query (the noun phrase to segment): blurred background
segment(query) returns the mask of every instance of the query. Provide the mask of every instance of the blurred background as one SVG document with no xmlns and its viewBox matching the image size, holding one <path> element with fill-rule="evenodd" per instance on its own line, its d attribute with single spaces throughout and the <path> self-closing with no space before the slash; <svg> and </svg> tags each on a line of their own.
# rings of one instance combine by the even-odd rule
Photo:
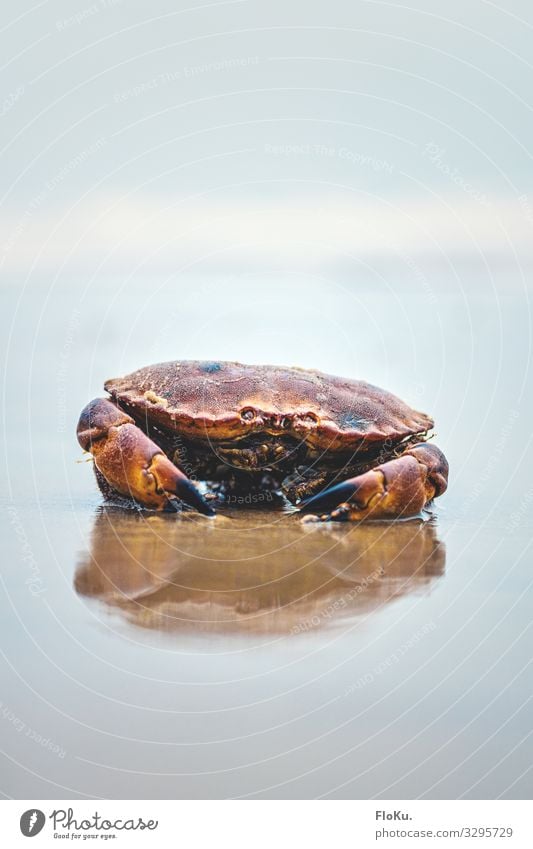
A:
<svg viewBox="0 0 533 849">
<path fill-rule="evenodd" d="M 307 3 L 247 0 L 203 3 L 53 0 L 17 4 L 0 27 L 0 231 L 4 545 L 2 645 L 5 683 L 0 724 L 5 763 L 0 791 L 19 798 L 130 797 L 526 797 L 531 795 L 529 699 L 530 555 L 533 496 L 531 480 L 531 288 L 533 220 L 531 10 L 525 0 L 439 4 L 433 0 Z M 451 461 L 451 485 L 419 539 L 391 529 L 362 537 L 355 528 L 309 535 L 292 523 L 283 537 L 278 521 L 232 525 L 224 515 L 207 543 L 205 524 L 165 525 L 102 513 L 100 496 L 74 436 L 79 410 L 111 378 L 155 361 L 223 358 L 311 367 L 380 384 L 435 417 L 438 442 Z M 380 592 L 342 617 L 322 613 L 348 591 L 339 574 L 359 582 L 377 566 L 389 573 Z M 238 588 L 237 633 L 219 632 L 220 594 Z M 225 585 L 213 564 L 238 557 L 245 550 L 248 572 L 234 565 Z M 261 586 L 290 581 L 274 598 L 249 589 L 256 568 Z M 301 583 L 317 564 L 326 571 L 311 588 Z M 308 593 L 318 593 L 319 612 L 300 607 Z M 195 615 L 207 593 L 213 616 Z M 267 611 L 259 628 L 242 614 Z M 322 627 L 299 627 L 316 615 Z M 134 561 L 144 578 L 130 581 Z M 123 598 L 145 600 L 130 609 Z"/>
</svg>

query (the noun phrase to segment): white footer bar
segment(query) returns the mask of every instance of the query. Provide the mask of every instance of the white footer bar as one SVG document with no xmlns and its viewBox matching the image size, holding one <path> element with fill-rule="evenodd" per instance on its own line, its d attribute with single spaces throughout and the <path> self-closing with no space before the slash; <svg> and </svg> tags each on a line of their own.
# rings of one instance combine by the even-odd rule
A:
<svg viewBox="0 0 533 849">
<path fill-rule="evenodd" d="M 29 846 L 40 847 L 70 845 L 132 847 L 167 847 L 249 849 L 284 849 L 288 847 L 311 849 L 386 847 L 407 847 L 411 849 L 430 847 L 497 847 L 501 849 L 533 849 L 533 820 L 530 802 L 524 801 L 234 801 L 155 801 L 151 800 L 87 801 L 8 800 L 0 802 L 0 844 L 6 847 Z"/>
</svg>

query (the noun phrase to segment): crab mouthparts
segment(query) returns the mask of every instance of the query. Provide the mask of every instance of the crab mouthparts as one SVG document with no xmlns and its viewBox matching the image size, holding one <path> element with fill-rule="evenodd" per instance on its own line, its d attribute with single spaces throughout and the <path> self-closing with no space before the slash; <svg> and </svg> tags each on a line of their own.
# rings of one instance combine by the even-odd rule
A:
<svg viewBox="0 0 533 849">
<path fill-rule="evenodd" d="M 229 466 L 249 471 L 269 469 L 273 467 L 278 467 L 288 460 L 291 465 L 295 464 L 296 457 L 306 453 L 306 446 L 291 438 L 280 439 L 258 434 L 244 438 L 236 443 L 218 445 L 215 453 Z"/>
</svg>

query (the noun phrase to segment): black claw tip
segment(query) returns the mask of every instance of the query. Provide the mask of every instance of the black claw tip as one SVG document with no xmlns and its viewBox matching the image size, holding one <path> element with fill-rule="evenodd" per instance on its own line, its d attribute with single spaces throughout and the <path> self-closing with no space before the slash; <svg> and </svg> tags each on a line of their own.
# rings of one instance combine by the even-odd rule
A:
<svg viewBox="0 0 533 849">
<path fill-rule="evenodd" d="M 345 481 L 329 488 L 303 501 L 299 506 L 301 512 L 310 512 L 320 514 L 325 513 L 329 513 L 341 504 L 350 500 L 357 490 L 357 486 L 352 483 Z"/>
<path fill-rule="evenodd" d="M 187 480 L 182 480 L 176 490 L 177 496 L 202 514 L 208 516 L 215 516 L 215 511 L 205 500 L 194 485 L 193 483 Z"/>
</svg>

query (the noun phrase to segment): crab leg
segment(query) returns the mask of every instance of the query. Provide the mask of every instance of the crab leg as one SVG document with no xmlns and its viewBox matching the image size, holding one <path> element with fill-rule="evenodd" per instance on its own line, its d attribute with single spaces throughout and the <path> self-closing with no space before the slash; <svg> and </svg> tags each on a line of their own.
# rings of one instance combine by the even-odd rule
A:
<svg viewBox="0 0 533 849">
<path fill-rule="evenodd" d="M 133 419 L 107 399 L 95 399 L 88 404 L 81 413 L 77 429 L 77 438 L 82 448 L 92 454 L 97 468 L 112 489 L 150 508 L 163 509 L 177 497 L 208 516 L 215 512 L 204 500 L 190 479 L 174 465 L 156 444 L 135 424 Z"/>
<path fill-rule="evenodd" d="M 444 455 L 434 444 L 420 443 L 409 448 L 400 456 L 365 473 L 334 486 L 304 501 L 300 507 L 303 512 L 318 514 L 321 521 L 347 519 L 356 521 L 367 519 L 406 518 L 416 516 L 427 504 L 447 489 L 448 464 Z"/>
</svg>

